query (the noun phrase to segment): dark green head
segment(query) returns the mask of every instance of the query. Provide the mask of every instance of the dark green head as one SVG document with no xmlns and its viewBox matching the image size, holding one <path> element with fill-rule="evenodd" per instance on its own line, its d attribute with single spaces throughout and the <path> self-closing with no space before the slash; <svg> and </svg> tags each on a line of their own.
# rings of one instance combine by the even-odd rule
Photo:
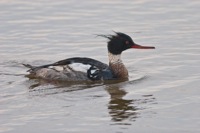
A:
<svg viewBox="0 0 200 133">
<path fill-rule="evenodd" d="M 155 49 L 155 47 L 146 46 L 142 46 L 135 43 L 134 42 L 131 37 L 126 34 L 119 32 L 114 32 L 117 34 L 113 35 L 98 35 L 109 39 L 107 47 L 108 47 L 108 51 L 113 54 L 118 55 L 116 54 L 120 54 L 124 51 L 131 48 L 146 49 Z"/>
</svg>

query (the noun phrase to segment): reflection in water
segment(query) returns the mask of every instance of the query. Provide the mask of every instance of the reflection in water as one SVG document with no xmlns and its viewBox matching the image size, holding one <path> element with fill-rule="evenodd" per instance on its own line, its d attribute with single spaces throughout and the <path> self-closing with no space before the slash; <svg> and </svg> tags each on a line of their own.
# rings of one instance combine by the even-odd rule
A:
<svg viewBox="0 0 200 133">
<path fill-rule="evenodd" d="M 145 95 L 141 95 L 140 98 L 128 99 L 124 97 L 129 93 L 120 87 L 122 84 L 126 84 L 127 82 L 118 81 L 104 82 L 95 82 L 97 83 L 91 82 L 78 82 L 80 83 L 74 82 L 64 82 L 64 83 L 56 81 L 52 82 L 50 82 L 43 80 L 35 80 L 35 82 L 32 82 L 30 86 L 29 91 L 30 96 L 43 96 L 67 92 L 84 90 L 85 89 L 91 89 L 98 86 L 102 86 L 101 88 L 107 87 L 105 88 L 107 92 L 108 92 L 110 96 L 110 100 L 108 102 L 108 113 L 109 113 L 111 117 L 111 121 L 114 122 L 114 125 L 131 125 L 131 123 L 140 117 L 141 117 L 141 110 L 143 110 L 147 108 L 149 103 L 150 104 L 154 104 L 155 103 L 155 99 L 152 94 Z M 128 83 L 133 83 L 133 81 L 128 81 Z M 135 80 L 134 83 L 139 81 Z M 144 78 L 140 79 L 138 80 L 144 80 L 142 79 Z M 34 80 L 29 80 L 32 81 Z"/>
<path fill-rule="evenodd" d="M 143 97 L 145 98 L 137 99 L 125 99 L 124 97 L 127 93 L 124 89 L 120 89 L 120 87 L 116 85 L 113 86 L 108 86 L 106 89 L 107 91 L 110 95 L 110 100 L 108 104 L 108 108 L 110 116 L 111 116 L 111 120 L 117 124 L 127 125 L 131 125 L 130 121 L 136 121 L 136 119 L 140 117 L 141 113 L 140 115 L 139 110 L 145 109 L 140 106 L 143 106 L 138 104 L 145 104 L 149 102 L 154 102 L 155 98 L 152 98 L 152 95 L 144 96 Z"/>
<path fill-rule="evenodd" d="M 65 92 L 76 91 L 80 90 L 87 89 L 108 84 L 114 84 L 122 82 L 126 81 L 125 80 L 107 81 L 74 81 L 67 81 L 69 82 L 64 81 L 54 80 L 36 79 L 34 77 L 34 79 L 29 77 L 28 84 L 29 92 L 35 92 L 33 91 L 41 92 L 42 96 L 44 94 L 44 90 L 46 91 L 45 95 L 55 94 Z"/>
<path fill-rule="evenodd" d="M 121 89 L 117 86 L 108 86 L 110 87 L 106 89 L 108 93 L 109 93 L 111 97 L 109 102 L 108 105 L 109 113 L 112 118 L 112 121 L 118 122 L 123 121 L 127 119 L 135 120 L 138 116 L 138 113 L 136 111 L 138 110 L 137 107 L 133 106 L 133 100 L 127 100 L 123 98 L 127 93 L 125 90 Z"/>
<path fill-rule="evenodd" d="M 40 96 L 56 94 L 60 93 L 76 91 L 81 90 L 87 89 L 95 87 L 103 85 L 102 84 L 102 82 L 92 82 L 92 83 L 88 81 L 89 82 L 69 82 L 55 81 L 51 81 L 40 79 L 31 79 L 27 81 L 28 86 L 29 90 L 31 96 Z"/>
</svg>

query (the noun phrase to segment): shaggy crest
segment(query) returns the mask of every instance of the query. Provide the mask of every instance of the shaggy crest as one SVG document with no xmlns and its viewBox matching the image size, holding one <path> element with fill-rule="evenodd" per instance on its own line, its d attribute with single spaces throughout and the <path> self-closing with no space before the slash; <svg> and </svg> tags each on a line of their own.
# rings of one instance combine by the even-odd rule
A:
<svg viewBox="0 0 200 133">
<path fill-rule="evenodd" d="M 132 39 L 130 37 L 125 34 L 121 32 L 117 32 L 113 31 L 115 34 L 116 35 L 112 35 L 108 34 L 110 35 L 96 34 L 97 37 L 101 36 L 99 37 L 103 37 L 106 38 L 110 40 L 120 37 L 121 38 L 122 37 L 123 38 L 124 37 L 128 39 Z"/>
</svg>

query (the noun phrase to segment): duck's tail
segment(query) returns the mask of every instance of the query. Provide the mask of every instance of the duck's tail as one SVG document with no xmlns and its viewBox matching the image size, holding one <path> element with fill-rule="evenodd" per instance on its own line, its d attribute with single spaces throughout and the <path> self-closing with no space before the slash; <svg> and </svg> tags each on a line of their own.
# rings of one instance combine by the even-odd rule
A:
<svg viewBox="0 0 200 133">
<path fill-rule="evenodd" d="M 26 71 L 29 72 L 34 72 L 34 69 L 35 71 L 37 67 L 38 69 L 38 67 L 30 65 L 31 64 L 26 64 L 23 63 L 21 64 L 28 68 L 30 69 Z"/>
<path fill-rule="evenodd" d="M 25 64 L 23 63 L 21 64 L 28 68 L 33 69 L 35 67 L 29 64 Z"/>
</svg>

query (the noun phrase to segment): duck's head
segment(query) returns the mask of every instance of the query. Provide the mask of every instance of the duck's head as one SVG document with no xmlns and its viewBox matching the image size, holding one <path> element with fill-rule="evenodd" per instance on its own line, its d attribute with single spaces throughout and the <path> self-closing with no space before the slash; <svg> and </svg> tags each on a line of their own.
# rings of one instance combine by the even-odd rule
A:
<svg viewBox="0 0 200 133">
<path fill-rule="evenodd" d="M 99 35 L 105 37 L 109 39 L 107 47 L 108 47 L 108 51 L 113 54 L 116 55 L 120 54 L 124 51 L 131 48 L 142 49 L 155 49 L 155 47 L 149 46 L 142 46 L 135 43 L 134 42 L 131 37 L 123 33 L 119 32 L 114 32 L 117 34 L 113 35 Z"/>
</svg>

